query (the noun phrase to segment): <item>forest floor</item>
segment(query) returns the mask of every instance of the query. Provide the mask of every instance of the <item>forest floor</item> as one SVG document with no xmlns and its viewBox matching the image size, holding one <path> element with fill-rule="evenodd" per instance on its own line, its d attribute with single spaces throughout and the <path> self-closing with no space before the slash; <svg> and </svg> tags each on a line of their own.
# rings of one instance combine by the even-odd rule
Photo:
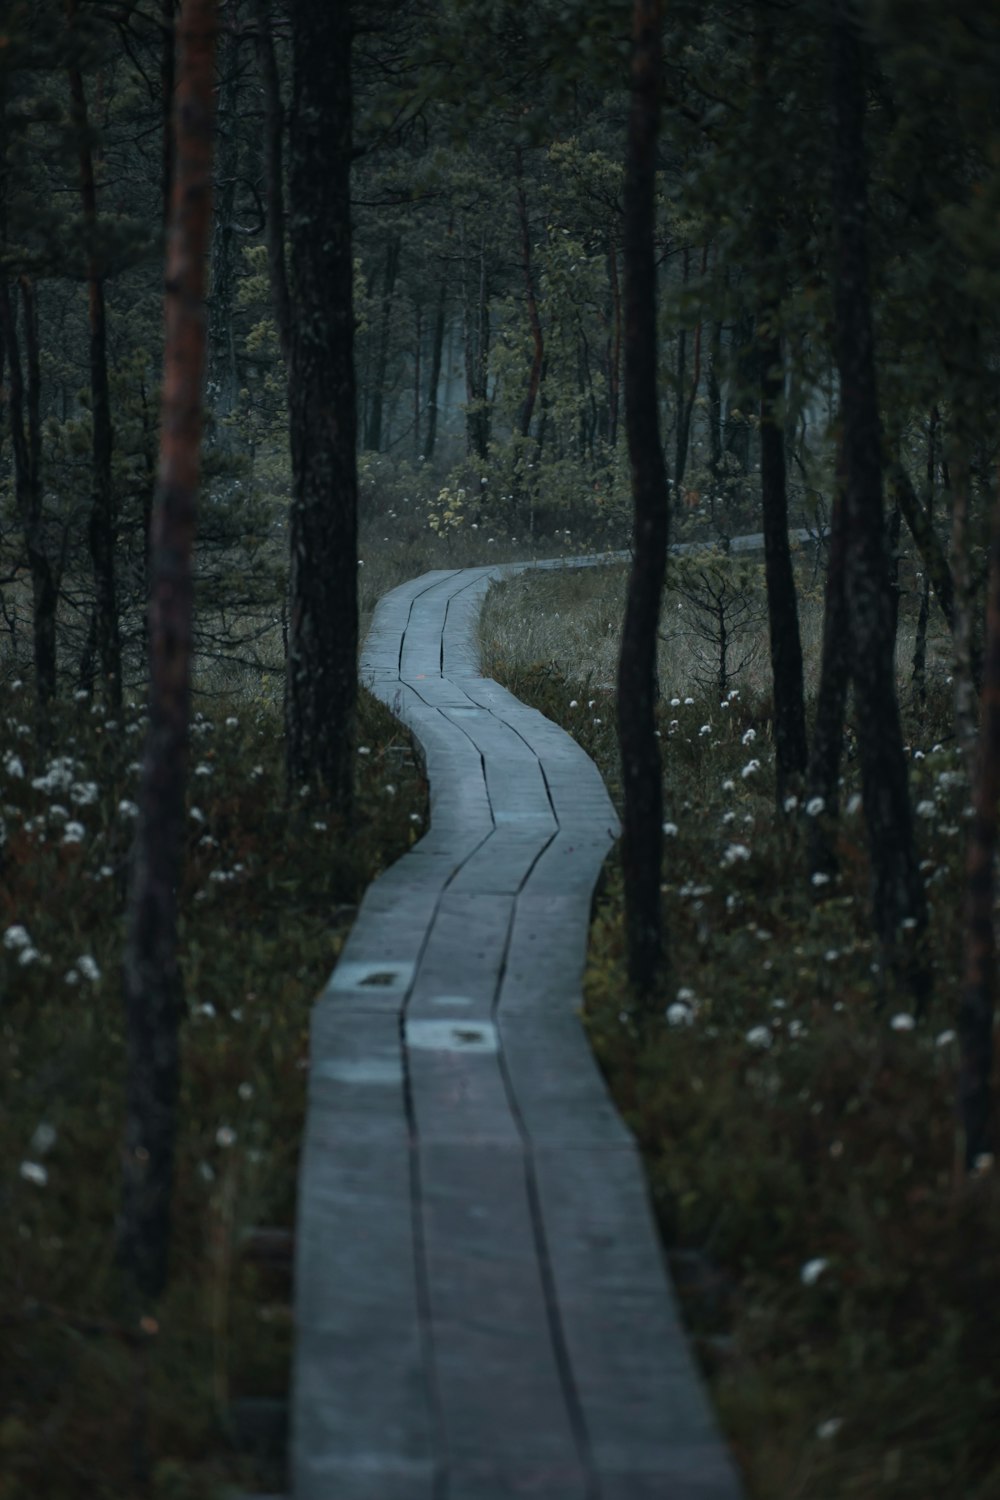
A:
<svg viewBox="0 0 1000 1500">
<path fill-rule="evenodd" d="M 853 732 L 848 735 L 839 848 L 841 877 L 824 890 L 809 888 L 801 818 L 776 818 L 765 625 L 738 680 L 721 701 L 685 598 L 668 595 L 660 667 L 667 842 L 663 899 L 670 964 L 652 1014 L 633 1008 L 625 976 L 620 870 L 613 855 L 596 909 L 586 981 L 586 1027 L 620 1108 L 640 1143 L 675 1281 L 730 1444 L 755 1500 L 985 1500 L 1000 1494 L 997 1277 L 1000 1272 L 1000 1201 L 991 1176 L 960 1190 L 954 1105 L 961 871 L 968 786 L 954 747 L 943 641 L 931 639 L 925 704 L 915 705 L 909 675 L 915 610 L 906 596 L 900 635 L 901 689 L 920 853 L 931 905 L 930 953 L 935 977 L 934 1003 L 918 1021 L 904 998 L 877 995 L 867 914 L 867 864 Z M 612 568 L 517 578 L 493 589 L 482 616 L 483 670 L 574 734 L 600 766 L 616 800 L 620 799 L 612 685 L 625 570 Z M 799 558 L 807 681 L 815 684 L 821 605 L 809 560 Z"/>
</svg>

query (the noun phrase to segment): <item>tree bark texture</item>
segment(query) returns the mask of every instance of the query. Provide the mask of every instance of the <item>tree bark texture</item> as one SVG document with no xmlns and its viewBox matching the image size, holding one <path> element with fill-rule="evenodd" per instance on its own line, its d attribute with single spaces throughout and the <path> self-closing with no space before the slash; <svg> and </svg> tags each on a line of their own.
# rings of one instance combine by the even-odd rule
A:
<svg viewBox="0 0 1000 1500">
<path fill-rule="evenodd" d="M 427 461 L 433 457 L 436 444 L 438 413 L 438 394 L 442 365 L 446 319 L 447 297 L 447 282 L 443 277 L 440 283 L 432 334 L 431 365 L 428 383 L 427 418 L 426 435 L 422 452 Z"/>
<path fill-rule="evenodd" d="M 225 445 L 228 434 L 222 423 L 236 410 L 239 388 L 234 321 L 235 293 L 238 253 L 235 219 L 239 157 L 239 36 L 230 29 L 225 35 L 220 50 L 220 79 L 218 95 L 216 170 L 209 296 L 208 351 L 208 396 L 216 423 L 215 439 Z"/>
<path fill-rule="evenodd" d="M 611 298 L 611 334 L 608 359 L 608 441 L 611 448 L 617 447 L 619 423 L 620 393 L 622 349 L 622 303 L 617 250 L 615 235 L 618 227 L 613 224 L 609 238 L 608 264 L 609 268 L 609 283 Z"/>
<path fill-rule="evenodd" d="M 787 480 L 783 410 L 784 396 L 784 361 L 780 335 L 765 321 L 759 344 L 760 388 L 761 489 L 776 757 L 776 796 L 779 810 L 790 792 L 798 789 L 808 761 L 804 698 L 803 667 L 796 589 L 788 532 Z"/>
<path fill-rule="evenodd" d="M 992 1083 L 995 1050 L 994 1025 L 997 982 L 995 915 L 997 834 L 997 811 L 1000 800 L 1000 499 L 998 495 L 993 515 L 986 615 L 986 637 L 979 732 L 972 790 L 973 816 L 968 835 L 964 911 L 963 978 L 959 1009 L 960 1060 L 959 1103 L 965 1138 L 965 1163 L 970 1170 L 995 1154 L 995 1128 Z"/>
<path fill-rule="evenodd" d="M 129 881 L 124 968 L 128 1056 L 121 1256 L 131 1281 L 142 1296 L 157 1297 L 167 1280 L 177 1096 L 180 1070 L 179 1029 L 183 1001 L 178 957 L 176 895 L 181 869 L 190 695 L 193 609 L 192 562 L 200 465 L 207 322 L 205 299 L 211 217 L 217 0 L 184 0 L 178 24 L 178 63 L 174 109 L 175 165 L 167 245 L 164 356 L 159 467 L 154 501 L 150 557 L 150 721 L 139 789 L 139 813 Z"/>
<path fill-rule="evenodd" d="M 655 176 L 662 64 L 661 7 L 659 0 L 633 0 L 631 95 L 626 145 L 624 234 L 625 416 L 634 506 L 634 541 L 618 669 L 618 736 L 623 772 L 624 808 L 622 846 L 629 978 L 640 992 L 650 990 L 662 959 L 663 940 L 660 877 L 662 850 L 662 768 L 655 730 L 656 662 L 659 617 L 665 577 L 669 520 L 667 477 L 659 424 L 657 380 L 655 224 Z"/>
<path fill-rule="evenodd" d="M 939 606 L 950 630 L 954 630 L 955 609 L 953 577 L 948 560 L 934 527 L 930 511 L 923 508 L 908 474 L 901 464 L 897 462 L 890 471 L 890 482 L 904 519 L 920 555 L 925 573 L 929 579 Z"/>
<path fill-rule="evenodd" d="M 162 122 L 161 181 L 161 196 L 164 225 L 168 222 L 172 202 L 175 161 L 175 141 L 172 123 L 176 72 L 175 56 L 176 42 L 175 34 L 177 0 L 160 0 L 160 19 L 161 35 L 160 58 L 160 95 Z"/>
<path fill-rule="evenodd" d="M 94 635 L 100 668 L 102 693 L 114 711 L 122 708 L 122 665 L 115 562 L 117 535 L 117 518 L 112 473 L 114 439 L 107 362 L 107 325 L 104 274 L 97 243 L 98 221 L 96 181 L 85 90 L 80 68 L 74 65 L 68 70 L 73 123 L 78 139 L 81 199 L 87 266 L 92 454 L 90 515 L 88 521 L 88 540 L 95 590 Z M 71 26 L 77 16 L 76 0 L 66 0 Z"/>
<path fill-rule="evenodd" d="M 289 162 L 292 318 L 289 393 L 293 487 L 290 520 L 289 634 L 286 687 L 286 763 L 289 786 L 320 785 L 345 814 L 352 807 L 354 726 L 357 688 L 357 503 L 355 385 L 353 361 L 353 273 L 350 206 L 350 171 L 352 152 L 351 23 L 349 6 L 327 0 L 292 0 L 293 82 Z"/>
<path fill-rule="evenodd" d="M 381 451 L 383 439 L 383 415 L 392 328 L 392 315 L 401 253 L 402 237 L 397 233 L 389 240 L 383 269 L 382 302 L 376 348 L 375 368 L 369 395 L 364 447 L 376 453 Z"/>
<path fill-rule="evenodd" d="M 821 798 L 822 807 L 807 816 L 807 854 L 809 874 L 830 877 L 838 872 L 835 839 L 839 813 L 839 780 L 849 679 L 848 626 L 845 587 L 845 529 L 842 456 L 838 453 L 838 471 L 829 533 L 820 675 L 814 731 L 807 773 L 808 802 Z"/>
<path fill-rule="evenodd" d="M 46 536 L 41 467 L 41 431 L 40 354 L 38 342 L 37 306 L 33 283 L 25 276 L 18 281 L 20 320 L 7 283 L 0 279 L 0 329 L 6 349 L 9 377 L 7 399 L 14 470 L 15 501 L 24 539 L 32 590 L 32 629 L 36 703 L 39 735 L 45 739 L 48 733 L 50 704 L 55 694 L 57 677 L 56 619 L 60 578 Z"/>
<path fill-rule="evenodd" d="M 264 96 L 264 134 L 263 147 L 266 221 L 265 230 L 270 289 L 280 348 L 287 368 L 290 357 L 290 299 L 285 251 L 285 207 L 283 154 L 284 110 L 272 29 L 271 0 L 256 0 L 257 55 Z"/>
<path fill-rule="evenodd" d="M 865 94 L 863 57 L 852 0 L 837 0 L 833 21 L 833 97 L 835 124 L 833 203 L 835 226 L 835 346 L 840 379 L 846 527 L 845 579 L 851 671 L 858 714 L 863 796 L 872 870 L 874 921 L 885 967 L 908 987 L 920 1007 L 927 995 L 930 979 L 921 941 L 927 924 L 926 900 L 915 851 L 907 775 L 895 683 L 891 609 L 883 524 L 881 439 L 876 388 L 867 239 L 867 191 L 864 137 Z"/>
<path fill-rule="evenodd" d="M 544 357 L 544 342 L 540 314 L 533 281 L 530 227 L 524 183 L 522 151 L 519 145 L 515 150 L 516 173 L 515 178 L 515 196 L 521 248 L 522 271 L 525 285 L 525 296 L 532 338 L 532 359 L 527 390 L 519 413 L 519 432 L 524 439 L 528 437 L 540 383 Z"/>
<path fill-rule="evenodd" d="M 467 407 L 466 414 L 467 454 L 481 460 L 488 459 L 491 419 L 488 398 L 488 380 L 490 333 L 489 294 L 486 251 L 486 230 L 482 232 L 478 261 L 478 273 L 475 293 L 470 292 L 469 259 L 466 253 L 464 224 L 462 238 L 462 264 L 464 339 Z"/>
</svg>

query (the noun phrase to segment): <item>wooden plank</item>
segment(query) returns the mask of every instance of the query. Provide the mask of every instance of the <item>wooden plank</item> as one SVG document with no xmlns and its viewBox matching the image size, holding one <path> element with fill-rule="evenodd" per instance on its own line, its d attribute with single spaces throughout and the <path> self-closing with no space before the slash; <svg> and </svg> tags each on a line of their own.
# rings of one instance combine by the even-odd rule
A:
<svg viewBox="0 0 1000 1500">
<path fill-rule="evenodd" d="M 532 1142 L 550 1146 L 632 1147 L 632 1140 L 606 1088 L 579 1019 L 568 1008 L 540 1019 L 521 1013 L 508 1014 L 501 1005 L 497 1023 L 507 1075 L 520 1122 Z"/>
<path fill-rule="evenodd" d="M 534 1161 L 541 1210 L 563 1330 L 595 1464 L 600 1473 L 636 1476 L 672 1474 L 693 1486 L 689 1493 L 735 1500 L 737 1489 L 673 1301 L 637 1152 L 632 1146 L 602 1151 L 557 1149 L 536 1146 Z"/>
<path fill-rule="evenodd" d="M 463 1476 L 463 1488 L 470 1495 L 566 1494 L 574 1500 L 587 1500 L 588 1487 L 556 1354 L 527 1189 L 524 1156 L 520 1147 L 441 1145 L 421 1147 L 422 1204 L 433 1343 L 448 1467 Z"/>
<path fill-rule="evenodd" d="M 432 1422 L 425 1340 L 419 1312 L 411 1207 L 409 1138 L 404 1117 L 397 1113 L 398 1133 L 375 1140 L 357 1139 L 324 1109 L 310 1109 L 300 1177 L 296 1267 L 296 1340 L 294 1353 L 291 1458 L 294 1493 L 299 1500 L 327 1500 L 329 1467 L 358 1471 L 380 1466 L 401 1470 L 413 1481 L 406 1500 L 431 1499 L 433 1460 Z"/>
</svg>

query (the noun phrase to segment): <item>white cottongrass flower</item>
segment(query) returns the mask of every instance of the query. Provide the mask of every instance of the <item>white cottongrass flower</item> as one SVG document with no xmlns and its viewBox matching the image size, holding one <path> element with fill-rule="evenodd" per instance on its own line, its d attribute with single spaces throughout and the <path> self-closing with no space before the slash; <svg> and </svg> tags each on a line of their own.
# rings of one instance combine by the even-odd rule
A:
<svg viewBox="0 0 1000 1500">
<path fill-rule="evenodd" d="M 242 1101 L 248 1101 L 253 1097 L 254 1091 L 252 1084 L 244 1080 L 238 1087 L 238 1094 Z"/>
<path fill-rule="evenodd" d="M 695 700 L 691 697 L 687 697 L 683 700 L 685 706 L 693 706 Z"/>
<path fill-rule="evenodd" d="M 746 779 L 755 774 L 760 770 L 760 761 L 756 759 L 751 759 L 743 768 L 741 772 L 741 778 Z"/>
<path fill-rule="evenodd" d="M 699 736 L 705 736 L 711 733 L 711 724 L 703 724 L 699 730 Z"/>
<path fill-rule="evenodd" d="M 371 753 L 370 747 L 366 746 L 358 746 L 357 753 L 360 756 L 369 756 Z"/>
<path fill-rule="evenodd" d="M 76 962 L 76 966 L 82 976 L 91 982 L 96 983 L 101 979 L 101 971 L 93 957 L 87 953 L 80 956 Z"/>
<path fill-rule="evenodd" d="M 23 763 L 18 756 L 8 753 L 4 758 L 3 764 L 7 775 L 13 779 L 23 779 L 25 774 Z"/>
<path fill-rule="evenodd" d="M 688 1026 L 694 1023 L 694 1011 L 688 1004 L 677 1001 L 668 1006 L 665 1014 L 668 1025 L 672 1027 Z"/>
<path fill-rule="evenodd" d="M 820 815 L 825 809 L 825 799 L 821 796 L 817 795 L 809 799 L 805 805 L 805 812 L 807 816 L 816 817 Z"/>
<path fill-rule="evenodd" d="M 854 816 L 862 809 L 863 800 L 860 793 L 855 792 L 848 799 L 845 810 L 848 815 Z"/>
<path fill-rule="evenodd" d="M 816 1437 L 822 1441 L 829 1441 L 837 1435 L 843 1426 L 843 1419 L 839 1417 L 831 1417 L 818 1424 L 816 1428 Z"/>
<path fill-rule="evenodd" d="M 829 874 L 818 871 L 811 876 L 811 883 L 813 887 L 820 888 L 829 884 L 831 878 Z"/>
<path fill-rule="evenodd" d="M 44 1187 L 48 1181 L 48 1171 L 41 1163 L 25 1160 L 20 1163 L 20 1175 L 23 1180 L 30 1182 L 40 1187 Z"/>
<path fill-rule="evenodd" d="M 897 1013 L 891 1018 L 890 1025 L 894 1031 L 903 1032 L 908 1032 L 915 1029 L 916 1023 L 914 1016 L 908 1013 Z"/>
<path fill-rule="evenodd" d="M 97 783 L 91 782 L 74 782 L 69 789 L 70 800 L 78 807 L 91 805 L 97 802 L 99 794 L 99 789 Z"/>
<path fill-rule="evenodd" d="M 18 962 L 20 966 L 26 967 L 37 961 L 41 956 L 38 949 L 30 944 L 29 946 L 21 948 L 18 954 Z"/>
<path fill-rule="evenodd" d="M 50 822 L 60 824 L 65 824 L 69 819 L 69 810 L 57 802 L 49 806 L 47 817 Z"/>
<path fill-rule="evenodd" d="M 229 1125 L 224 1125 L 219 1127 L 216 1133 L 216 1141 L 219 1146 L 223 1148 L 229 1148 L 235 1144 L 237 1137 L 236 1133 Z"/>
<path fill-rule="evenodd" d="M 679 831 L 676 823 L 669 821 L 662 823 L 662 834 L 667 837 L 676 837 Z"/>
<path fill-rule="evenodd" d="M 794 794 L 790 794 L 784 799 L 783 808 L 785 812 L 789 814 L 795 811 L 798 806 L 798 798 Z"/>
<path fill-rule="evenodd" d="M 194 806 L 190 809 L 189 816 L 191 820 L 199 824 L 204 824 L 206 820 L 205 815 L 199 807 Z"/>
<path fill-rule="evenodd" d="M 933 818 L 937 810 L 936 805 L 932 800 L 924 799 L 916 804 L 915 809 L 916 815 L 927 820 Z"/>
<path fill-rule="evenodd" d="M 941 1032 L 935 1039 L 935 1044 L 938 1048 L 947 1046 L 956 1040 L 957 1034 L 954 1029 L 948 1029 Z"/>
<path fill-rule="evenodd" d="M 230 729 L 237 728 L 239 724 L 239 719 L 234 716 L 230 716 L 225 719 L 225 727 Z"/>
<path fill-rule="evenodd" d="M 720 863 L 723 868 L 731 867 L 740 862 L 747 862 L 751 856 L 749 847 L 740 843 L 730 843 L 723 853 Z"/>
<path fill-rule="evenodd" d="M 79 973 L 75 967 L 71 967 L 64 976 L 64 983 L 72 987 L 78 985 L 80 981 L 80 977 Z"/>
<path fill-rule="evenodd" d="M 800 1279 L 803 1285 L 808 1286 L 815 1285 L 828 1267 L 829 1263 L 828 1258 L 818 1257 L 810 1260 L 803 1264 L 800 1270 Z"/>
<path fill-rule="evenodd" d="M 570 709 L 576 709 L 579 705 L 577 699 L 570 700 L 569 705 L 568 705 Z"/>
<path fill-rule="evenodd" d="M 79 822 L 74 820 L 66 823 L 63 832 L 63 844 L 78 844 L 83 842 L 86 832 L 84 825 Z"/>
<path fill-rule="evenodd" d="M 765 1025 L 757 1025 L 746 1032 L 745 1039 L 749 1046 L 762 1050 L 768 1050 L 772 1045 L 773 1038 L 769 1027 Z"/>
<path fill-rule="evenodd" d="M 119 801 L 117 809 L 118 813 L 123 817 L 132 818 L 137 818 L 139 814 L 139 809 L 137 804 L 133 800 L 123 798 Z"/>
<path fill-rule="evenodd" d="M 755 728 L 749 727 L 744 733 L 741 740 L 742 746 L 750 746 L 755 740 L 757 736 Z"/>
<path fill-rule="evenodd" d="M 3 945 L 7 950 L 14 951 L 31 946 L 30 936 L 26 928 L 20 924 L 14 924 L 5 931 L 3 937 Z"/>
<path fill-rule="evenodd" d="M 213 770 L 212 766 L 205 762 L 201 762 L 195 767 L 193 774 L 199 777 L 208 777 L 213 774 Z"/>
</svg>

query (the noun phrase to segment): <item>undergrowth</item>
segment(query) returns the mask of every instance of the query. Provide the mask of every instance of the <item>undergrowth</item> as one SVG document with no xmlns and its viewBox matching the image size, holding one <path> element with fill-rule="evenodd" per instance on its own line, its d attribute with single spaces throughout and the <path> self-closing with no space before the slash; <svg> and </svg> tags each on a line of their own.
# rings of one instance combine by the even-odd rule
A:
<svg viewBox="0 0 1000 1500">
<path fill-rule="evenodd" d="M 291 1227 L 304 1111 L 310 1002 L 334 965 L 361 894 L 376 873 L 420 836 L 426 790 L 397 723 L 365 694 L 360 707 L 357 824 L 349 830 L 312 797 L 285 804 L 280 712 L 267 704 L 208 702 L 193 724 L 180 928 L 186 1006 L 170 1290 L 139 1327 L 123 1321 L 114 1244 L 123 1107 L 123 1017 L 119 978 L 126 870 L 144 725 L 135 707 L 113 723 L 84 695 L 57 711 L 54 748 L 44 755 L 32 744 L 27 687 L 20 689 L 0 731 L 0 998 L 0 1157 L 5 1165 L 0 1197 L 0 1491 L 1 1500 L 88 1500 L 135 1495 L 195 1500 L 229 1481 L 254 1488 L 254 1476 L 230 1443 L 232 1403 L 242 1397 L 286 1396 L 291 1335 L 287 1284 L 240 1255 L 241 1240 L 251 1226 Z"/>
<path fill-rule="evenodd" d="M 995 1291 L 1000 1270 L 1000 1204 L 992 1178 L 960 1186 L 954 1107 L 961 873 L 968 788 L 951 736 L 949 692 L 940 662 L 929 680 L 927 704 L 907 711 L 906 731 L 920 852 L 931 908 L 930 949 L 936 996 L 926 1016 L 913 1017 L 905 1000 L 879 992 L 868 920 L 868 867 L 852 732 L 848 734 L 839 843 L 840 876 L 828 886 L 810 887 L 804 855 L 805 807 L 782 819 L 774 813 L 771 705 L 762 687 L 742 686 L 723 699 L 671 677 L 667 662 L 658 717 L 664 764 L 666 854 L 662 894 L 669 963 L 651 1013 L 635 1006 L 626 981 L 620 871 L 612 857 L 592 930 L 585 991 L 585 1024 L 618 1105 L 637 1138 L 685 1317 L 750 1496 L 765 1500 L 986 1500 L 1000 1495 L 1000 1386 L 995 1357 L 1000 1331 Z M 503 587 L 484 613 L 484 668 L 573 734 L 598 762 L 617 796 L 613 691 L 596 682 L 581 640 L 600 629 L 604 584 L 581 573 L 574 583 L 534 576 Z M 549 622 L 547 658 L 532 663 L 510 623 L 539 614 Z"/>
</svg>

